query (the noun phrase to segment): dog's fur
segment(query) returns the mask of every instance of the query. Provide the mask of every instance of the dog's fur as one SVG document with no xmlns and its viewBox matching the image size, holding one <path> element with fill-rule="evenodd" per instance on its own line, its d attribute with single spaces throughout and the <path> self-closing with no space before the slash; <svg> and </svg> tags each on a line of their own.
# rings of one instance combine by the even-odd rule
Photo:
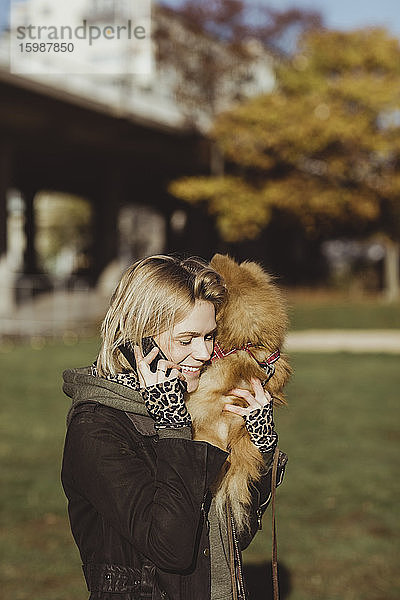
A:
<svg viewBox="0 0 400 600">
<path fill-rule="evenodd" d="M 198 389 L 190 395 L 187 405 L 193 421 L 194 439 L 206 441 L 231 452 L 226 467 L 213 491 L 219 516 L 224 519 L 226 501 L 230 505 L 235 522 L 240 531 L 248 527 L 247 509 L 250 502 L 250 484 L 260 478 L 264 464 L 261 454 L 251 441 L 242 417 L 223 410 L 225 403 L 248 404 L 229 394 L 234 387 L 252 390 L 250 377 L 265 379 L 265 374 L 256 361 L 244 350 L 214 361 L 201 375 Z M 216 342 L 224 349 L 241 346 L 247 342 L 258 344 L 264 348 L 251 349 L 258 360 L 264 360 L 277 349 L 281 349 L 287 327 L 286 308 L 280 293 L 270 276 L 255 262 L 236 263 L 231 257 L 216 254 L 210 264 L 224 279 L 227 290 L 227 300 L 217 316 L 218 330 Z M 282 356 L 275 364 L 276 371 L 264 388 L 273 396 L 274 405 L 285 403 L 282 389 L 289 377 L 291 371 L 286 358 Z"/>
</svg>

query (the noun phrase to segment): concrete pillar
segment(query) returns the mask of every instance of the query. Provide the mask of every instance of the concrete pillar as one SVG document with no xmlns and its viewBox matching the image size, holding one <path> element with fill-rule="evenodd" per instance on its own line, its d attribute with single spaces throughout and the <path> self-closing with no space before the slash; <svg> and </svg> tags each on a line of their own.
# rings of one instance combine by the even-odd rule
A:
<svg viewBox="0 0 400 600">
<path fill-rule="evenodd" d="M 34 206 L 34 199 L 36 194 L 36 190 L 24 190 L 23 194 L 25 205 L 25 223 L 24 227 L 26 242 L 24 254 L 24 273 L 28 275 L 33 275 L 37 273 L 37 259 L 35 245 L 36 228 Z"/>
<path fill-rule="evenodd" d="M 5 144 L 0 144 L 0 258 L 6 254 L 7 248 L 7 191 L 12 185 L 11 177 L 12 175 L 11 169 L 12 165 L 12 161 L 11 150 L 9 146 Z"/>
<path fill-rule="evenodd" d="M 93 234 L 92 257 L 92 273 L 93 275 L 92 284 L 96 282 L 99 276 L 110 263 L 118 258 L 118 228 L 117 221 L 119 209 L 121 205 L 121 181 L 117 167 L 112 167 L 107 175 L 106 180 L 93 199 Z"/>
<path fill-rule="evenodd" d="M 7 252 L 8 248 L 8 191 L 12 186 L 12 150 L 10 146 L 4 143 L 0 145 L 0 283 L 0 336 L 3 331 L 3 325 L 1 320 L 4 316 L 7 320 L 11 315 L 15 307 L 15 296 L 14 292 L 15 274 L 13 270 L 13 265 Z"/>
</svg>

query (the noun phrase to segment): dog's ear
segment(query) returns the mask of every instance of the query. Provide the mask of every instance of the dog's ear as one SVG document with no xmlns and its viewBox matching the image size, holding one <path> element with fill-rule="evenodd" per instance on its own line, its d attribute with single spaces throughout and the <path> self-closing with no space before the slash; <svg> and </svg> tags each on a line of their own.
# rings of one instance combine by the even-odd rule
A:
<svg viewBox="0 0 400 600">
<path fill-rule="evenodd" d="M 225 282 L 230 281 L 231 282 L 234 277 L 235 272 L 239 266 L 237 262 L 232 258 L 228 255 L 223 255 L 218 253 L 213 256 L 210 262 L 211 266 L 220 274 L 223 275 Z"/>
</svg>

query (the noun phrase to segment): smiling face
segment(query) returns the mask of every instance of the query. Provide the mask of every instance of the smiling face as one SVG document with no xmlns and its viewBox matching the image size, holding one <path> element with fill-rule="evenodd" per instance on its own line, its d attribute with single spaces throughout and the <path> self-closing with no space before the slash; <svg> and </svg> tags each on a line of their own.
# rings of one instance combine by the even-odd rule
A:
<svg viewBox="0 0 400 600">
<path fill-rule="evenodd" d="M 181 366 L 181 371 L 187 383 L 187 392 L 193 392 L 198 386 L 201 367 L 209 360 L 213 351 L 215 331 L 216 330 L 215 307 L 210 301 L 196 300 L 194 305 L 183 320 L 175 324 L 172 331 L 167 331 L 153 337 L 167 358 Z"/>
</svg>

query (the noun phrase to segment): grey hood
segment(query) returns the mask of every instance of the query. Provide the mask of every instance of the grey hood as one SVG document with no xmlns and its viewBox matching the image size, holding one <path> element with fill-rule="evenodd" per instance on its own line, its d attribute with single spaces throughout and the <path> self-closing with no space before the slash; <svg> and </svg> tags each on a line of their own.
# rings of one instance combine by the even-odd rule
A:
<svg viewBox="0 0 400 600">
<path fill-rule="evenodd" d="M 149 416 L 140 392 L 132 389 L 126 386 L 92 374 L 92 367 L 84 367 L 83 368 L 69 369 L 63 372 L 63 392 L 72 399 L 72 404 L 67 416 L 67 424 L 69 424 L 73 411 L 76 406 L 85 402 L 98 402 L 103 405 L 110 406 L 119 410 L 141 415 Z"/>
</svg>

